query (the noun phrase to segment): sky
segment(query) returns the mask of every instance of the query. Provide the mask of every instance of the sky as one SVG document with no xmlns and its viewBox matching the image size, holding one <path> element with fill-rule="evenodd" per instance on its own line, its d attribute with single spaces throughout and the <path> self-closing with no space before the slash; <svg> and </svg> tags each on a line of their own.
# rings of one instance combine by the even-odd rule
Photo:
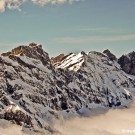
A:
<svg viewBox="0 0 135 135">
<path fill-rule="evenodd" d="M 135 0 L 0 0 L 0 53 L 8 51 L 19 45 L 26 45 L 32 42 L 34 42 L 42 45 L 45 51 L 49 53 L 50 56 L 55 56 L 61 53 L 67 54 L 71 52 L 76 53 L 83 51 L 87 52 L 94 51 L 98 51 L 102 52 L 103 50 L 108 49 L 112 52 L 118 57 L 122 55 L 122 54 L 126 54 L 132 51 L 135 51 Z"/>
</svg>

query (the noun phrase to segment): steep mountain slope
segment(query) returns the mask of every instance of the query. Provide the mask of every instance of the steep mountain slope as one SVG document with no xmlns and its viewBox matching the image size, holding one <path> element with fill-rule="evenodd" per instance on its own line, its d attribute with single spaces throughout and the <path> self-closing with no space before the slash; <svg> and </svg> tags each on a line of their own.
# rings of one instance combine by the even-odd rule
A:
<svg viewBox="0 0 135 135">
<path fill-rule="evenodd" d="M 65 55 L 65 59 L 59 63 L 54 64 L 57 69 L 62 68 L 62 69 L 66 69 L 73 72 L 74 71 L 75 71 L 74 76 L 76 75 L 83 79 L 78 81 L 82 82 L 82 80 L 85 80 L 86 84 L 85 83 L 86 87 L 89 83 L 88 92 L 91 89 L 99 93 L 103 101 L 103 104 L 110 106 L 110 107 L 124 104 L 125 100 L 122 95 L 123 95 L 123 92 L 128 94 L 128 91 L 126 90 L 133 90 L 134 88 L 134 78 L 133 76 L 131 77 L 121 70 L 120 66 L 114 58 L 113 62 L 107 55 L 103 53 L 93 52 L 86 54 L 83 52 L 81 52 L 81 53 L 77 55 L 75 54 L 70 54 L 66 56 Z M 85 91 L 85 90 L 86 89 L 82 90 Z M 104 98 L 105 96 L 105 100 Z"/>
<path fill-rule="evenodd" d="M 106 49 L 108 50 L 105 50 L 102 52 L 108 56 L 110 60 L 115 61 L 117 61 L 117 59 L 115 55 L 110 52 L 110 50 Z"/>
<path fill-rule="evenodd" d="M 78 55 L 71 53 L 63 58 L 63 60 L 58 62 L 54 63 L 54 66 L 57 68 L 65 69 L 66 68 L 70 70 L 77 71 L 80 67 L 84 61 L 83 56 L 83 52 L 79 53 Z"/>
<path fill-rule="evenodd" d="M 126 55 L 121 56 L 118 60 L 118 62 L 121 66 L 124 71 L 129 74 L 135 75 L 135 52 L 134 51 Z"/>
<path fill-rule="evenodd" d="M 0 56 L 0 118 L 13 121 L 18 124 L 23 125 L 35 131 L 49 131 L 53 132 L 52 121 L 57 118 L 78 115 L 83 115 L 87 111 L 91 111 L 92 108 L 99 108 L 122 107 L 126 107 L 128 103 L 132 101 L 132 95 L 129 91 L 130 89 L 134 90 L 135 83 L 134 76 L 129 76 L 123 71 L 121 69 L 119 65 L 115 60 L 111 61 L 107 55 L 101 53 L 95 52 L 91 52 L 86 55 L 84 51 L 77 55 L 71 54 L 62 58 L 62 60 L 52 65 L 51 64 L 48 54 L 44 52 L 41 45 L 37 45 L 33 43 L 28 46 L 20 46 L 14 49 L 10 52 L 5 53 Z"/>
</svg>

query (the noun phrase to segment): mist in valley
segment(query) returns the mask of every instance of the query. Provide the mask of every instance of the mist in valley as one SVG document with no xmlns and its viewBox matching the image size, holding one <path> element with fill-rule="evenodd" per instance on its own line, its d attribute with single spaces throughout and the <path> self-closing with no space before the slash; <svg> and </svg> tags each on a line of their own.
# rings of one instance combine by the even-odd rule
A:
<svg viewBox="0 0 135 135">
<path fill-rule="evenodd" d="M 56 125 L 56 129 L 58 129 L 60 131 L 61 135 L 122 135 L 133 134 L 135 135 L 135 103 L 134 103 L 127 109 L 112 109 L 105 113 L 97 116 L 86 118 L 76 118 L 62 122 L 58 122 Z M 60 134 L 55 134 L 58 135 Z"/>
<path fill-rule="evenodd" d="M 64 121 L 59 121 L 55 122 L 55 128 L 58 132 L 53 135 L 122 135 L 135 134 L 135 101 L 129 108 L 125 109 L 112 109 L 107 112 L 106 113 L 91 117 L 79 118 L 79 117 Z M 21 128 L 20 126 L 12 125 L 7 122 L 3 121 L 5 122 L 0 121 L 0 135 L 27 135 L 26 133 L 22 132 L 21 133 Z"/>
</svg>

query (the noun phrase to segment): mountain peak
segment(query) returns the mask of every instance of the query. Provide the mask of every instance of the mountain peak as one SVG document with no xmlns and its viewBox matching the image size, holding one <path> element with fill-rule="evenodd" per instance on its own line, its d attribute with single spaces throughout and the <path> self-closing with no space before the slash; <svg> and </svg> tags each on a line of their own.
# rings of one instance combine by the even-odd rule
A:
<svg viewBox="0 0 135 135">
<path fill-rule="evenodd" d="M 108 56 L 110 60 L 115 61 L 113 60 L 117 61 L 117 60 L 116 56 L 112 53 L 111 52 L 111 51 L 107 49 L 102 52 Z"/>
<path fill-rule="evenodd" d="M 51 59 L 51 63 L 54 64 L 61 61 L 64 57 L 66 55 L 63 54 L 61 54 L 55 57 L 52 57 Z"/>
<path fill-rule="evenodd" d="M 122 55 L 118 60 L 118 62 L 123 70 L 127 73 L 130 74 L 135 75 L 135 52 L 133 51 L 134 52 L 130 52 L 130 53 L 126 55 Z"/>
<path fill-rule="evenodd" d="M 40 65 L 40 68 L 42 64 L 43 67 L 48 65 L 49 67 L 51 66 L 50 61 L 48 54 L 49 53 L 47 53 L 42 49 L 42 45 L 34 44 L 36 43 L 32 43 L 30 44 L 26 46 L 27 45 L 22 45 L 17 47 L 6 53 L 0 54 L 4 57 L 8 57 L 8 58 L 18 62 L 21 62 L 21 64 L 23 63 L 28 65 L 32 65 L 36 66 L 36 67 Z"/>
<path fill-rule="evenodd" d="M 84 61 L 83 54 L 84 56 L 85 52 L 82 52 L 78 54 L 71 53 L 62 58 L 60 62 L 59 60 L 59 63 L 54 63 L 54 65 L 56 68 L 67 69 L 76 71 L 80 69 L 80 67 Z"/>
<path fill-rule="evenodd" d="M 22 45 L 15 48 L 8 52 L 4 53 L 2 53 L 2 56 L 7 56 L 14 55 L 12 56 L 21 55 L 21 56 L 25 55 L 29 57 L 31 57 L 31 53 L 35 53 L 37 51 L 41 53 L 42 52 L 43 54 L 42 45 L 38 45 L 35 43 L 30 43 L 28 46 Z"/>
</svg>

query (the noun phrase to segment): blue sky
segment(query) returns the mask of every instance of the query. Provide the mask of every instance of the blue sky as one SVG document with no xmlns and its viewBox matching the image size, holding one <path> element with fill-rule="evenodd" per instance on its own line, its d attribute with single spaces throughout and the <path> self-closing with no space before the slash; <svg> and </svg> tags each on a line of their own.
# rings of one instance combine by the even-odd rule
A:
<svg viewBox="0 0 135 135">
<path fill-rule="evenodd" d="M 44 50 L 48 52 L 51 56 L 55 56 L 61 53 L 67 54 L 71 52 L 79 52 L 83 50 L 87 52 L 95 50 L 96 51 L 102 51 L 105 49 L 109 49 L 118 56 L 125 54 L 131 51 L 135 51 L 135 0 L 80 0 L 72 2 L 67 2 L 70 0 L 65 0 L 65 2 L 61 2 L 64 0 L 50 0 L 50 2 L 46 3 L 46 0 L 41 0 L 42 3 L 36 0 L 22 1 L 24 0 L 17 0 L 19 3 L 6 3 L 5 0 L 2 0 L 3 3 L 0 2 L 0 52 L 4 52 L 9 50 L 18 45 L 23 44 L 27 44 L 33 42 L 35 42 L 43 45 Z M 52 1 L 54 1 L 58 3 L 53 5 Z"/>
</svg>

